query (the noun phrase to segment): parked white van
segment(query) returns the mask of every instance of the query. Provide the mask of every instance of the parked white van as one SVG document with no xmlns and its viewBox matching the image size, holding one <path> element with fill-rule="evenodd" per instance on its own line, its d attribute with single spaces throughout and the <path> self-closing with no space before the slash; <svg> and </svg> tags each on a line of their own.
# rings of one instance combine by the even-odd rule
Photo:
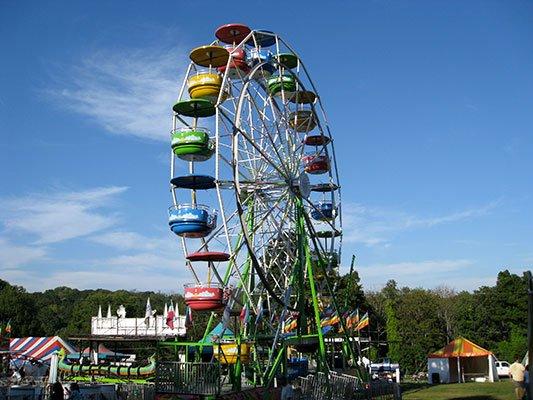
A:
<svg viewBox="0 0 533 400">
<path fill-rule="evenodd" d="M 496 360 L 495 363 L 497 371 L 498 377 L 509 377 L 509 370 L 510 364 L 506 361 L 500 361 Z"/>
</svg>

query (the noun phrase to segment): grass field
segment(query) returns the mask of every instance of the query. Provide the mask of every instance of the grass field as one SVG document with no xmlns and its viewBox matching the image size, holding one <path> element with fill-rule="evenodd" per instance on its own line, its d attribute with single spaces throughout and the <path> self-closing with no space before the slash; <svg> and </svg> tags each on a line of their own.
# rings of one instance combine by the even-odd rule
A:
<svg viewBox="0 0 533 400">
<path fill-rule="evenodd" d="M 469 400 L 513 400 L 515 399 L 513 386 L 511 382 L 507 381 L 492 383 L 475 383 L 453 384 L 446 384 L 431 386 L 427 384 L 409 384 L 411 383 L 402 384 L 403 392 L 403 399 L 408 400 L 458 400 L 462 399 Z"/>
</svg>

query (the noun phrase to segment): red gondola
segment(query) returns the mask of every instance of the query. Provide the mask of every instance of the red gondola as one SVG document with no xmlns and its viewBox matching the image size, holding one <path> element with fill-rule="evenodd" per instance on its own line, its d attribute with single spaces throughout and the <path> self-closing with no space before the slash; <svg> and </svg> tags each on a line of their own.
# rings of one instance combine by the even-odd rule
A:
<svg viewBox="0 0 533 400">
<path fill-rule="evenodd" d="M 192 284 L 188 285 L 185 285 L 184 298 L 185 296 L 185 303 L 194 311 L 216 311 L 223 308 L 225 306 L 224 301 L 224 290 L 217 284 Z"/>
<path fill-rule="evenodd" d="M 192 262 L 198 262 L 202 261 L 209 262 L 219 262 L 228 261 L 230 258 L 230 254 L 222 252 L 212 252 L 206 251 L 204 252 L 198 252 L 192 253 L 187 255 L 187 259 Z"/>
</svg>

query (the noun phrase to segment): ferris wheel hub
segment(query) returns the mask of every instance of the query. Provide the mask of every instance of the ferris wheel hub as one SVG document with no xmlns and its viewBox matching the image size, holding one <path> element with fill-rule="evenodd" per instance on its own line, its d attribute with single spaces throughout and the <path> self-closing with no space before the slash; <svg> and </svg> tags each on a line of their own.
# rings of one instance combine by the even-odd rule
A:
<svg viewBox="0 0 533 400">
<path fill-rule="evenodd" d="M 296 194 L 304 198 L 308 198 L 311 192 L 311 186 L 309 178 L 306 172 L 302 172 L 299 176 L 292 179 L 291 184 L 292 191 Z"/>
</svg>

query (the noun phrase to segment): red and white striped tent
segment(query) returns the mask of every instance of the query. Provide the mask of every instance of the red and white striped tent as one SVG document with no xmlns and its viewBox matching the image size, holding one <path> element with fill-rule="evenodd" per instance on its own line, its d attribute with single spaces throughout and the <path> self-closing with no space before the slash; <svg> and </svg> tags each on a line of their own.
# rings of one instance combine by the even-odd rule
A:
<svg viewBox="0 0 533 400">
<path fill-rule="evenodd" d="M 35 337 L 13 338 L 10 341 L 10 347 L 9 347 L 12 360 L 37 360 L 41 362 L 48 362 L 54 352 L 64 349 L 67 354 L 69 354 L 77 351 L 74 347 L 58 336 L 54 336 L 52 337 Z"/>
</svg>

